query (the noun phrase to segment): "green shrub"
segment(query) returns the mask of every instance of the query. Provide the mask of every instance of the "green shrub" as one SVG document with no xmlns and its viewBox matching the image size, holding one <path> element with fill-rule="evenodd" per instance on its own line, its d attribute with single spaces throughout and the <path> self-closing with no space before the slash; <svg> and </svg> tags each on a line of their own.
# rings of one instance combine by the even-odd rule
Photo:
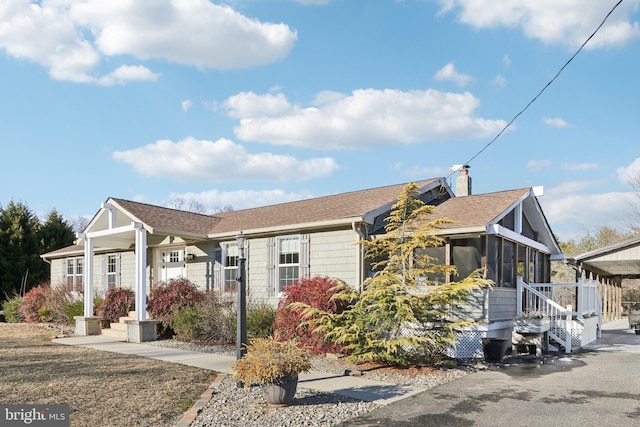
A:
<svg viewBox="0 0 640 427">
<path fill-rule="evenodd" d="M 214 293 L 206 293 L 202 301 L 190 306 L 186 306 L 181 308 L 172 316 L 171 327 L 175 334 L 175 338 L 181 341 L 211 343 L 221 344 L 232 343 L 235 339 L 233 303 L 229 301 L 222 301 Z"/>
<path fill-rule="evenodd" d="M 264 303 L 258 303 L 256 304 L 250 304 L 247 310 L 247 317 L 246 322 L 247 332 L 247 336 L 249 340 L 256 338 L 267 338 L 273 334 L 275 317 L 276 317 L 276 312 L 275 308 L 268 304 Z"/>
<path fill-rule="evenodd" d="M 84 300 L 76 300 L 65 305 L 64 309 L 65 315 L 67 319 L 67 323 L 72 324 L 74 323 L 74 316 L 84 316 Z"/>
<path fill-rule="evenodd" d="M 103 300 L 96 308 L 99 315 L 109 322 L 114 323 L 118 322 L 120 317 L 124 317 L 135 308 L 135 294 L 133 290 L 128 288 L 112 288 L 107 291 Z"/>
<path fill-rule="evenodd" d="M 18 308 L 22 300 L 21 296 L 15 296 L 7 301 L 3 302 L 2 307 L 4 314 L 6 322 L 11 323 L 20 323 L 23 321 L 23 317 L 18 313 Z"/>
</svg>

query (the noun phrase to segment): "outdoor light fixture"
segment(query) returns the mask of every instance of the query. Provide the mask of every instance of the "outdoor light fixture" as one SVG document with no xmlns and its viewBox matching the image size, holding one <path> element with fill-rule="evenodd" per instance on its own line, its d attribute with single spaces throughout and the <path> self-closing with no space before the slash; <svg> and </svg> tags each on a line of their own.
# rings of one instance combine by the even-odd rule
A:
<svg viewBox="0 0 640 427">
<path fill-rule="evenodd" d="M 236 236 L 236 241 L 238 249 L 238 256 L 237 289 L 237 330 L 236 351 L 238 360 L 242 358 L 246 352 L 245 346 L 247 343 L 246 316 L 246 290 L 245 267 L 245 236 L 241 230 Z M 236 383 L 239 389 L 243 386 L 241 382 Z"/>
</svg>

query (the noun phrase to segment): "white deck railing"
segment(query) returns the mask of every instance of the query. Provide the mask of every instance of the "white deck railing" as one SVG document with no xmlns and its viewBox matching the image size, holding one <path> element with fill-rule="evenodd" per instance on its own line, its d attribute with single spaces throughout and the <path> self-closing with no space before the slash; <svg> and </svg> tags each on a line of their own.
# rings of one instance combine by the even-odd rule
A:
<svg viewBox="0 0 640 427">
<path fill-rule="evenodd" d="M 518 276 L 517 285 L 517 314 L 524 317 L 528 315 L 539 314 L 550 319 L 551 325 L 549 333 L 550 337 L 565 347 L 566 354 L 571 352 L 573 319 L 583 319 L 589 317 L 598 316 L 601 325 L 601 302 L 598 294 L 597 281 L 584 278 L 575 283 L 536 283 L 528 284 L 523 281 L 522 277 Z M 575 312 L 572 307 L 576 307 Z"/>
</svg>

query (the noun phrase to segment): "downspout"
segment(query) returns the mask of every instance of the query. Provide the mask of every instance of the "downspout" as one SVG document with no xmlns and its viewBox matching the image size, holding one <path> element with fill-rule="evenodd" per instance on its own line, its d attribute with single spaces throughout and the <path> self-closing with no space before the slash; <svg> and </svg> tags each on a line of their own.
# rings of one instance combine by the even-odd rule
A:
<svg viewBox="0 0 640 427">
<path fill-rule="evenodd" d="M 356 250 L 356 274 L 358 290 L 361 293 L 364 289 L 364 254 L 362 248 L 362 244 L 358 243 Z M 359 240 L 366 240 L 366 236 L 364 234 L 361 229 L 361 223 L 356 224 L 355 220 L 352 224 L 352 230 L 359 236 Z"/>
</svg>

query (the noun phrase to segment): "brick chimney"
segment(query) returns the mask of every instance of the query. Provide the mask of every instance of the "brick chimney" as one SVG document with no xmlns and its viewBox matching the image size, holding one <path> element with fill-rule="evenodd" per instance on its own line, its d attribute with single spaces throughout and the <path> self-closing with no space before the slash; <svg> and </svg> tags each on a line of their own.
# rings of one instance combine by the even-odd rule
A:
<svg viewBox="0 0 640 427">
<path fill-rule="evenodd" d="M 458 197 L 472 195 L 472 180 L 468 173 L 469 165 L 463 165 L 460 169 L 460 173 L 456 180 L 456 196 Z"/>
</svg>

